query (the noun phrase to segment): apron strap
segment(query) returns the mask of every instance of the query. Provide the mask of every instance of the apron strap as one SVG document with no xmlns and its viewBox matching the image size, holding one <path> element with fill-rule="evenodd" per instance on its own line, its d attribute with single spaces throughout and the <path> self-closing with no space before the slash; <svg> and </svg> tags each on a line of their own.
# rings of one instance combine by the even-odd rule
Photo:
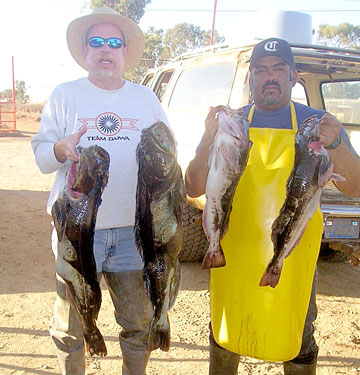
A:
<svg viewBox="0 0 360 375">
<path fill-rule="evenodd" d="M 290 101 L 290 113 L 291 117 L 292 129 L 296 131 L 298 130 L 298 127 L 296 113 L 294 102 Z M 251 124 L 252 122 L 255 110 L 255 104 L 253 104 L 250 109 L 249 111 L 248 118 L 249 123 Z"/>
</svg>

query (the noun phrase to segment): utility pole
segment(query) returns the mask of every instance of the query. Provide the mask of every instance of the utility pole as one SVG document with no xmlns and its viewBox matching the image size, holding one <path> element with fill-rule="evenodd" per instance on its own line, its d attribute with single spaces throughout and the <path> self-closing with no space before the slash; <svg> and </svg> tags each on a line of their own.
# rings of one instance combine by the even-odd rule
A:
<svg viewBox="0 0 360 375">
<path fill-rule="evenodd" d="M 214 0 L 213 17 L 211 33 L 210 44 L 211 45 L 213 44 L 214 34 L 215 19 L 217 3 L 217 0 Z"/>
</svg>

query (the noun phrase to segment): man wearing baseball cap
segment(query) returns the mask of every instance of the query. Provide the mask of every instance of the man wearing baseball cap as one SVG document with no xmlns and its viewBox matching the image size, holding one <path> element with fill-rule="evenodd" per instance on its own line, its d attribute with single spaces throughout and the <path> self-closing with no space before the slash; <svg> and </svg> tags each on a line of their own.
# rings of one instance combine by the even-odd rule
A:
<svg viewBox="0 0 360 375">
<path fill-rule="evenodd" d="M 253 102 L 244 107 L 250 126 L 249 136 L 253 143 L 250 153 L 248 164 L 237 188 L 231 213 L 228 232 L 221 243 L 226 257 L 233 263 L 227 262 L 226 267 L 219 268 L 211 274 L 211 308 L 210 361 L 209 375 L 237 375 L 240 354 L 224 348 L 218 344 L 222 339 L 225 347 L 231 340 L 235 343 L 231 348 L 236 348 L 249 324 L 254 331 L 252 310 L 246 306 L 253 302 L 254 294 L 260 297 L 253 306 L 264 315 L 270 310 L 273 293 L 269 286 L 259 288 L 259 280 L 252 281 L 236 276 L 242 273 L 246 274 L 249 270 L 241 268 L 241 254 L 251 254 L 263 259 L 265 254 L 273 253 L 272 242 L 268 237 L 271 232 L 271 225 L 279 212 L 274 202 L 279 196 L 279 191 L 285 191 L 287 178 L 293 166 L 294 161 L 289 150 L 294 149 L 294 138 L 298 128 L 304 120 L 314 115 L 321 119 L 320 126 L 320 141 L 328 151 L 335 172 L 340 174 L 347 180 L 336 183 L 337 187 L 345 193 L 354 196 L 360 196 L 360 186 L 357 182 L 360 178 L 360 160 L 353 148 L 341 123 L 334 117 L 326 112 L 291 101 L 292 89 L 298 80 L 291 48 L 287 41 L 277 38 L 270 38 L 260 42 L 254 47 L 250 60 L 250 86 Z M 307 312 L 305 306 L 303 317 L 306 315 L 300 351 L 296 357 L 289 361 L 284 362 L 284 375 L 315 375 L 318 350 L 313 334 L 314 330 L 313 323 L 317 316 L 316 299 L 316 260 L 322 236 L 322 221 L 320 213 L 316 212 L 307 225 L 306 231 L 313 234 L 309 241 L 303 237 L 296 250 L 301 253 L 305 248 L 310 249 L 312 269 L 308 274 L 306 292 L 310 300 Z M 205 132 L 194 158 L 189 164 L 185 176 L 187 194 L 194 198 L 204 194 L 208 172 L 208 159 L 217 129 L 218 123 L 216 115 L 224 106 L 212 107 L 205 122 Z M 280 282 L 276 287 L 279 293 L 290 287 Z M 240 314 L 243 319 L 240 325 L 232 324 L 231 320 L 240 321 Z M 237 333 L 225 327 L 240 327 Z M 254 348 L 259 344 L 255 341 L 247 344 Z M 280 342 L 280 347 L 287 348 L 288 342 Z M 264 250 L 264 243 L 270 248 Z M 293 280 L 295 286 L 298 280 Z M 283 311 L 279 315 L 284 316 Z"/>
<path fill-rule="evenodd" d="M 67 28 L 67 41 L 70 52 L 76 62 L 88 72 L 87 77 L 61 84 L 54 89 L 43 110 L 39 132 L 31 141 L 38 166 L 43 173 L 57 172 L 48 203 L 48 213 L 65 185 L 65 181 L 71 162 L 80 160 L 75 147 L 79 145 L 86 147 L 97 144 L 106 150 L 110 156 L 109 181 L 104 190 L 96 222 L 94 241 L 94 252 L 97 273 L 104 276 L 115 308 L 115 319 L 122 328 L 119 337 L 123 360 L 122 375 L 144 375 L 150 353 L 147 349 L 147 340 L 150 322 L 153 316 L 153 308 L 143 286 L 143 263 L 135 244 L 134 224 L 135 216 L 135 199 L 137 175 L 136 148 L 139 142 L 142 130 L 157 121 L 167 122 L 167 118 L 155 94 L 146 87 L 125 80 L 123 74 L 136 66 L 144 52 L 144 35 L 135 22 L 110 8 L 96 8 L 92 13 L 74 20 Z M 52 233 L 52 247 L 57 261 L 57 293 L 50 333 L 55 344 L 61 370 L 63 375 L 85 375 L 85 359 L 83 333 L 74 308 L 68 301 L 65 281 L 69 264 L 63 262 L 67 254 L 62 254 L 55 231 Z M 102 349 L 96 354 L 105 355 L 106 351 Z"/>
</svg>

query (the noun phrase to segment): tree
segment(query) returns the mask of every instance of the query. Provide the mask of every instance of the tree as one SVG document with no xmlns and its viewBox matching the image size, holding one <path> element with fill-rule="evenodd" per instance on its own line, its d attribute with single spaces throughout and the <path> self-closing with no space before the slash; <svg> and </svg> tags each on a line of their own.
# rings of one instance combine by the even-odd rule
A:
<svg viewBox="0 0 360 375">
<path fill-rule="evenodd" d="M 319 28 L 317 34 L 317 42 L 322 45 L 337 47 L 342 48 L 349 48 L 360 49 L 360 26 L 355 26 L 348 23 L 342 23 L 342 24 L 335 26 L 324 24 L 319 25 Z"/>
<path fill-rule="evenodd" d="M 165 34 L 163 40 L 163 49 L 162 57 L 164 60 L 168 60 L 186 52 L 196 49 L 201 47 L 208 46 L 210 42 L 211 32 L 209 31 L 201 30 L 200 27 L 191 24 L 185 23 L 175 25 L 172 29 L 168 29 Z M 219 43 L 224 41 L 224 37 L 220 37 L 215 31 L 214 38 L 215 43 Z"/>
<path fill-rule="evenodd" d="M 16 101 L 23 104 L 28 102 L 29 101 L 29 97 L 26 93 L 26 85 L 24 81 L 15 80 L 15 93 Z"/>
<path fill-rule="evenodd" d="M 0 92 L 0 100 L 3 101 L 12 101 L 12 89 L 6 89 Z"/>
<path fill-rule="evenodd" d="M 145 48 L 144 53 L 139 63 L 132 71 L 125 73 L 125 78 L 132 81 L 136 82 L 140 82 L 140 81 L 147 71 L 149 69 L 153 68 L 158 65 L 161 65 L 162 61 L 161 57 L 163 50 L 163 42 L 162 44 L 163 36 L 163 29 L 156 30 L 154 27 L 150 27 L 147 32 L 144 33 L 145 41 Z"/>
<path fill-rule="evenodd" d="M 90 0 L 90 8 L 93 9 L 99 7 L 109 7 L 119 12 L 119 14 L 123 15 L 133 20 L 138 24 L 145 12 L 145 6 L 151 3 L 151 0 Z"/>
</svg>

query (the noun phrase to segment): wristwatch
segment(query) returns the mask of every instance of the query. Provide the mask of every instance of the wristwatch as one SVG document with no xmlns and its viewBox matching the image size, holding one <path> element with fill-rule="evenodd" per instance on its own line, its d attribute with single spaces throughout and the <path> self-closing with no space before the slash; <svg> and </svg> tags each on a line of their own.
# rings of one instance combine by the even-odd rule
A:
<svg viewBox="0 0 360 375">
<path fill-rule="evenodd" d="M 337 138 L 335 140 L 331 145 L 325 147 L 325 149 L 332 150 L 337 148 L 340 144 L 342 139 L 340 133 Z"/>
</svg>

